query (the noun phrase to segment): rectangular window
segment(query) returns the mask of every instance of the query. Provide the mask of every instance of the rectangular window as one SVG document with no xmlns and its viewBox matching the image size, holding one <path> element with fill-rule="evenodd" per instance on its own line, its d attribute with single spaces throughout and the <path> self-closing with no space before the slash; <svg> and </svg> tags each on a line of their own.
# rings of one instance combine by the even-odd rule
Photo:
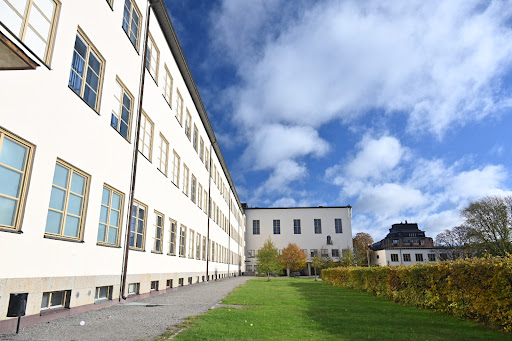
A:
<svg viewBox="0 0 512 341">
<path fill-rule="evenodd" d="M 415 254 L 416 263 L 417 262 L 421 262 L 425 261 L 423 259 L 423 254 Z"/>
<path fill-rule="evenodd" d="M 139 140 L 139 150 L 150 162 L 152 155 L 152 147 L 153 137 L 154 125 L 152 121 L 146 113 L 143 110 L 142 113 Z"/>
<path fill-rule="evenodd" d="M 66 291 L 62 291 L 44 292 L 42 297 L 41 306 L 41 310 L 53 309 L 58 308 L 69 308 L 69 303 L 71 290 L 66 290 Z"/>
<path fill-rule="evenodd" d="M 53 43 L 54 41 L 58 15 L 60 8 L 60 2 L 55 0 L 0 0 L 0 21 L 6 25 L 9 29 L 15 35 L 22 41 L 40 58 L 47 64 L 50 64 Z"/>
<path fill-rule="evenodd" d="M 215 164 L 214 163 L 213 173 L 213 175 L 212 173 L 214 183 L 217 184 L 217 168 Z"/>
<path fill-rule="evenodd" d="M 122 218 L 124 194 L 107 185 L 104 184 L 101 204 L 99 226 L 97 240 L 98 244 L 107 244 L 117 246 L 119 245 L 119 240 Z"/>
<path fill-rule="evenodd" d="M 166 288 L 172 288 L 173 286 L 173 280 L 171 279 L 167 279 L 166 282 Z"/>
<path fill-rule="evenodd" d="M 158 164 L 159 164 L 158 168 L 163 174 L 167 176 L 168 172 L 168 156 L 169 144 L 168 142 L 162 134 L 160 134 L 160 142 L 158 160 Z"/>
<path fill-rule="evenodd" d="M 273 220 L 273 234 L 280 234 L 280 220 Z"/>
<path fill-rule="evenodd" d="M 320 234 L 322 233 L 321 224 L 321 219 L 314 219 L 314 228 L 315 234 Z"/>
<path fill-rule="evenodd" d="M 197 187 L 197 182 L 196 178 L 192 173 L 191 180 L 191 198 L 192 202 L 196 203 L 196 196 L 197 190 L 196 185 Z"/>
<path fill-rule="evenodd" d="M 294 234 L 301 234 L 301 223 L 300 219 L 294 219 Z"/>
<path fill-rule="evenodd" d="M 180 93 L 179 89 L 177 89 L 177 99 L 176 114 L 176 118 L 177 118 L 180 125 L 182 125 L 183 115 L 183 99 Z"/>
<path fill-rule="evenodd" d="M 197 154 L 198 150 L 198 129 L 196 125 L 197 124 L 194 124 L 193 137 L 193 147 Z"/>
<path fill-rule="evenodd" d="M 139 291 L 140 283 L 130 283 L 128 286 L 128 295 L 134 295 L 139 294 Z"/>
<path fill-rule="evenodd" d="M 311 257 L 315 257 L 318 256 L 318 249 L 310 249 L 310 255 Z"/>
<path fill-rule="evenodd" d="M 170 231 L 169 250 L 169 255 L 171 255 L 175 256 L 176 254 L 176 237 L 177 223 L 175 220 L 171 219 L 169 219 L 170 223 Z"/>
<path fill-rule="evenodd" d="M 114 102 L 112 111 L 111 116 L 111 126 L 122 135 L 125 139 L 129 140 L 130 131 L 131 123 L 131 117 L 133 97 L 118 77 L 115 84 L 114 98 Z"/>
<path fill-rule="evenodd" d="M 205 162 L 204 160 L 206 170 L 208 171 L 210 170 L 209 159 L 210 161 L 209 156 L 209 151 L 207 147 L 205 147 Z"/>
<path fill-rule="evenodd" d="M 328 249 L 321 249 L 321 257 L 328 257 Z"/>
<path fill-rule="evenodd" d="M 164 65 L 165 72 L 164 85 L 164 97 L 170 106 L 172 102 L 173 78 L 169 71 L 167 67 L 167 65 Z"/>
<path fill-rule="evenodd" d="M 403 261 L 408 262 L 412 261 L 411 260 L 411 255 L 409 254 L 403 254 Z"/>
<path fill-rule="evenodd" d="M 206 253 L 207 241 L 205 236 L 203 236 L 202 245 L 202 260 L 205 261 L 206 261 Z"/>
<path fill-rule="evenodd" d="M 394 262 L 398 262 L 399 260 L 398 254 L 391 254 L 391 261 Z"/>
<path fill-rule="evenodd" d="M 428 254 L 428 261 L 431 262 L 435 262 L 436 260 L 435 254 Z"/>
<path fill-rule="evenodd" d="M 141 15 L 135 3 L 130 0 L 125 0 L 123 19 L 122 27 L 128 36 L 133 46 L 138 50 L 138 45 L 140 33 L 140 29 Z"/>
<path fill-rule="evenodd" d="M 204 197 L 203 201 L 204 201 L 203 205 L 203 209 L 206 214 L 208 214 L 208 194 L 206 190 L 204 190 Z"/>
<path fill-rule="evenodd" d="M 203 195 L 203 188 L 201 184 L 198 184 L 197 199 L 197 204 L 200 209 L 202 204 L 203 204 L 203 199 L 202 201 Z"/>
<path fill-rule="evenodd" d="M 253 234 L 255 235 L 259 235 L 260 233 L 260 220 L 253 220 Z"/>
<path fill-rule="evenodd" d="M 164 233 L 164 214 L 161 213 L 155 210 L 155 232 L 154 243 L 154 247 L 153 251 L 157 253 L 162 253 L 163 231 Z"/>
<path fill-rule="evenodd" d="M 339 249 L 332 249 L 332 257 L 339 257 Z"/>
<path fill-rule="evenodd" d="M 33 145 L 8 133 L 4 130 L 0 128 L 0 227 L 15 230 L 20 230 L 22 220 L 23 210 L 25 203 L 34 149 Z"/>
<path fill-rule="evenodd" d="M 151 281 L 151 284 L 150 291 L 158 291 L 159 283 L 159 281 L 157 280 L 155 281 Z"/>
<path fill-rule="evenodd" d="M 173 178 L 172 180 L 175 185 L 179 188 L 179 183 L 180 163 L 180 157 L 174 149 L 173 152 Z"/>
<path fill-rule="evenodd" d="M 186 232 L 187 228 L 183 225 L 181 225 L 180 228 L 180 232 L 179 251 L 179 256 L 181 257 L 185 257 L 186 241 Z"/>
<path fill-rule="evenodd" d="M 188 196 L 189 194 L 189 169 L 185 163 L 183 165 L 183 193 Z"/>
<path fill-rule="evenodd" d="M 342 219 L 338 218 L 336 218 L 335 221 L 335 233 L 342 233 Z"/>
<path fill-rule="evenodd" d="M 146 58 L 146 67 L 153 78 L 158 85 L 158 77 L 159 55 L 159 50 L 156 45 L 151 34 L 149 34 L 149 35 Z"/>
<path fill-rule="evenodd" d="M 201 161 L 204 162 L 204 141 L 202 137 L 200 137 L 199 150 L 199 156 Z"/>
<path fill-rule="evenodd" d="M 104 286 L 100 287 L 96 287 L 95 300 L 97 302 L 99 301 L 112 300 L 112 294 L 113 286 Z"/>
<path fill-rule="evenodd" d="M 196 239 L 196 259 L 200 260 L 201 254 L 201 235 L 198 233 L 197 232 Z"/>
<path fill-rule="evenodd" d="M 188 258 L 194 258 L 194 238 L 195 234 L 194 230 L 190 229 L 189 232 L 189 241 Z"/>
<path fill-rule="evenodd" d="M 51 235 L 80 240 L 82 238 L 85 210 L 90 176 L 85 173 L 62 161 L 58 160 L 55 169 L 45 231 L 45 235 Z"/>
<path fill-rule="evenodd" d="M 255 255 L 255 250 L 248 250 L 248 258 L 254 258 L 256 254 Z"/>
<path fill-rule="evenodd" d="M 99 109 L 99 100 L 101 93 L 101 88 L 104 69 L 104 59 L 80 30 L 79 30 L 76 36 L 69 80 L 69 87 L 91 107 L 97 112 Z"/>
<path fill-rule="evenodd" d="M 188 108 L 186 108 L 186 112 L 185 129 L 185 133 L 190 142 L 191 139 L 191 116 L 189 112 Z"/>
<path fill-rule="evenodd" d="M 146 225 L 146 218 L 147 206 L 135 200 L 132 207 L 131 218 L 130 237 L 129 244 L 130 248 L 137 250 L 144 250 L 145 237 Z"/>
</svg>

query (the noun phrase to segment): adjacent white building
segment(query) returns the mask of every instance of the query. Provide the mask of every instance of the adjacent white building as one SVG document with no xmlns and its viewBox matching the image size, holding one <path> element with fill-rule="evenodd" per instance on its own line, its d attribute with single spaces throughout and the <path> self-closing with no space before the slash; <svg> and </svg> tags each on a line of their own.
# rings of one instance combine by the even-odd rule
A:
<svg viewBox="0 0 512 341">
<path fill-rule="evenodd" d="M 247 225 L 246 234 L 246 272 L 250 274 L 257 272 L 256 263 L 256 253 L 269 238 L 280 251 L 287 247 L 289 243 L 296 243 L 308 256 L 308 267 L 302 273 L 311 275 L 311 259 L 316 256 L 329 257 L 338 262 L 343 249 L 352 249 L 351 209 L 350 205 L 341 207 L 304 207 L 282 208 L 245 208 Z"/>
<path fill-rule="evenodd" d="M 0 307 L 0 331 L 14 328 L 16 321 L 6 316 L 12 293 L 28 293 L 24 324 L 40 322 L 51 318 L 115 303 L 123 294 L 128 299 L 160 292 L 184 285 L 241 274 L 244 263 L 245 216 L 207 115 L 185 59 L 163 0 L 18 0 L 0 0 L 0 69 L 9 71 L 0 72 Z"/>
</svg>

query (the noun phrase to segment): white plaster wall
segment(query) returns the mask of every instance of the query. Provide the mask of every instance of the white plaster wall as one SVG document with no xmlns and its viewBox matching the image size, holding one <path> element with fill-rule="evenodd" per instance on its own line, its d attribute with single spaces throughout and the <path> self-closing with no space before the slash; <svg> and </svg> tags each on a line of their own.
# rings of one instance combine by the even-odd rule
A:
<svg viewBox="0 0 512 341">
<path fill-rule="evenodd" d="M 389 265 L 390 266 L 394 266 L 403 265 L 408 266 L 419 263 L 427 264 L 428 263 L 433 263 L 428 261 L 428 254 L 436 254 L 436 263 L 438 260 L 438 256 L 436 253 L 435 249 L 405 249 L 398 248 L 394 249 L 379 250 L 374 252 L 371 260 L 372 264 L 383 266 Z M 398 261 L 396 262 L 391 260 L 391 254 L 398 254 Z M 410 254 L 411 261 L 404 261 L 403 254 Z M 423 261 L 416 261 L 416 254 L 423 254 Z"/>
</svg>

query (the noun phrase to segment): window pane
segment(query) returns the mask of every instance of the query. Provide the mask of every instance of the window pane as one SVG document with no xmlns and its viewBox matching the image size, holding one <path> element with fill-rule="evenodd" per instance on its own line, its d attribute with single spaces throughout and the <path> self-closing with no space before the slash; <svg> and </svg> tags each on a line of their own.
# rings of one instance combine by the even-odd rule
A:
<svg viewBox="0 0 512 341">
<path fill-rule="evenodd" d="M 95 91 L 99 90 L 98 89 L 98 84 L 99 80 L 98 75 L 91 71 L 91 68 L 89 68 L 87 74 L 86 81 L 89 86 Z"/>
<path fill-rule="evenodd" d="M 138 225 L 137 232 L 139 233 L 143 233 L 144 229 L 144 221 L 140 220 L 138 221 Z"/>
<path fill-rule="evenodd" d="M 53 185 L 54 184 L 63 188 L 67 188 L 67 185 L 69 170 L 57 164 L 55 170 L 53 181 Z"/>
<path fill-rule="evenodd" d="M 13 197 L 18 198 L 19 196 L 20 185 L 21 185 L 22 174 L 12 170 L 6 168 L 0 165 L 0 193 Z"/>
<path fill-rule="evenodd" d="M 121 198 L 119 194 L 113 193 L 112 200 L 112 208 L 114 208 L 120 210 L 121 202 L 120 204 Z"/>
<path fill-rule="evenodd" d="M 105 240 L 106 226 L 102 224 L 99 224 L 98 231 L 98 235 L 97 240 L 101 242 L 105 242 Z"/>
<path fill-rule="evenodd" d="M 85 86 L 83 99 L 92 107 L 94 108 L 96 103 L 96 94 L 94 91 L 93 92 L 89 86 Z"/>
<path fill-rule="evenodd" d="M 50 208 L 51 208 L 62 211 L 64 210 L 64 206 L 65 196 L 66 192 L 65 191 L 55 187 L 52 187 L 50 202 Z"/>
<path fill-rule="evenodd" d="M 64 230 L 64 234 L 65 236 L 74 237 L 78 237 L 78 233 L 79 229 L 80 219 L 69 215 L 66 216 L 66 221 Z"/>
<path fill-rule="evenodd" d="M 120 132 L 123 137 L 127 138 L 128 134 L 128 125 L 126 123 L 122 122 L 121 123 L 120 128 Z"/>
<path fill-rule="evenodd" d="M 82 200 L 82 198 L 73 194 L 70 194 L 69 199 L 67 212 L 74 215 L 81 216 Z"/>
<path fill-rule="evenodd" d="M 55 5 L 55 3 L 51 0 L 34 0 L 35 4 L 37 4 L 37 5 L 47 17 L 51 19 L 52 18 Z"/>
<path fill-rule="evenodd" d="M 62 213 L 57 212 L 49 210 L 48 213 L 47 217 L 47 221 L 45 231 L 49 233 L 59 234 L 62 221 Z"/>
<path fill-rule="evenodd" d="M 86 179 L 82 176 L 77 174 L 78 173 L 73 173 L 72 177 L 71 190 L 73 192 L 79 194 L 84 194 L 85 180 Z"/>
<path fill-rule="evenodd" d="M 0 1 L 0 21 L 6 25 L 15 35 L 20 36 L 21 30 L 22 18 L 12 10 L 10 6 L 9 7 L 5 1 Z M 24 6 L 27 0 L 17 0 L 15 1 L 11 1 L 11 3 L 20 3 Z M 19 11 L 24 14 L 24 9 Z"/>
<path fill-rule="evenodd" d="M 89 57 L 89 67 L 93 69 L 92 70 L 96 71 L 94 72 L 99 75 L 100 73 L 101 66 L 101 62 L 99 60 L 93 53 L 94 52 L 90 52 Z"/>
<path fill-rule="evenodd" d="M 106 287 L 100 287 L 98 291 L 99 291 L 98 298 L 99 299 L 105 299 L 107 298 L 108 288 Z"/>
<path fill-rule="evenodd" d="M 117 233 L 118 229 L 115 227 L 111 227 L 109 228 L 108 239 L 108 243 L 112 244 L 116 244 L 117 242 Z"/>
<path fill-rule="evenodd" d="M 79 55 L 83 57 L 84 61 L 86 58 L 87 46 L 81 39 L 77 34 L 77 36 L 75 42 L 75 47 L 74 45 L 75 50 L 79 53 Z"/>
<path fill-rule="evenodd" d="M 111 191 L 105 188 L 103 188 L 102 197 L 102 204 L 108 206 L 110 202 L 110 195 Z"/>
<path fill-rule="evenodd" d="M 49 298 L 49 293 L 43 293 L 43 295 L 41 303 L 41 309 L 45 309 L 48 308 Z"/>
<path fill-rule="evenodd" d="M 72 70 L 71 69 L 69 81 L 69 85 L 74 92 L 78 94 L 80 94 L 81 89 L 82 79 Z"/>
<path fill-rule="evenodd" d="M 142 235 L 137 235 L 136 246 L 138 248 L 142 248 Z"/>
<path fill-rule="evenodd" d="M 139 214 L 138 218 L 142 220 L 146 219 L 145 218 L 145 212 L 144 208 L 140 207 L 139 210 Z"/>
<path fill-rule="evenodd" d="M 0 196 L 0 225 L 10 226 L 14 226 L 14 219 L 17 206 L 17 201 Z"/>
<path fill-rule="evenodd" d="M 106 224 L 107 224 L 108 212 L 108 208 L 104 206 L 102 206 L 100 212 L 100 222 Z"/>
<path fill-rule="evenodd" d="M 117 211 L 111 210 L 110 221 L 109 225 L 118 227 L 119 213 Z"/>
<path fill-rule="evenodd" d="M 2 148 L 0 152 L 0 163 L 1 163 L 21 171 L 25 170 L 24 169 L 25 160 L 26 156 L 27 148 L 21 145 L 6 137 L 4 137 Z"/>
<path fill-rule="evenodd" d="M 50 27 L 51 27 L 50 23 L 43 15 L 37 7 L 33 6 L 32 6 L 30 14 L 29 21 L 30 24 L 34 29 L 42 37 L 46 40 L 48 38 L 50 31 Z M 50 18 L 51 20 L 51 15 Z"/>
<path fill-rule="evenodd" d="M 55 306 L 59 306 L 62 305 L 64 296 L 64 292 L 60 291 L 62 292 L 53 292 L 51 296 L 51 301 L 50 305 L 51 307 Z"/>
</svg>

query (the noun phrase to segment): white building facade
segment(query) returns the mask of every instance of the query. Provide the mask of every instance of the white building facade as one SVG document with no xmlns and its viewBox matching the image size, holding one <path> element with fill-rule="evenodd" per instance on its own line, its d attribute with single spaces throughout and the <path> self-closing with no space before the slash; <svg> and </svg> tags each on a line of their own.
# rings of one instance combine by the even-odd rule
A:
<svg viewBox="0 0 512 341">
<path fill-rule="evenodd" d="M 422 264 L 433 263 L 453 258 L 453 248 L 441 247 L 396 247 L 394 248 L 377 250 L 372 252 L 371 261 L 371 265 L 386 266 L 394 266 L 403 265 L 408 266 L 420 263 Z"/>
<path fill-rule="evenodd" d="M 140 0 L 82 0 L 78 1 L 46 0 L 0 0 L 0 69 L 9 70 L 0 72 L 0 240 L 0 331 L 15 328 L 15 319 L 6 317 L 12 293 L 28 293 L 24 325 L 114 303 L 123 295 L 128 299 L 150 295 L 184 285 L 241 274 L 244 263 L 245 216 L 233 183 L 172 25 L 163 0 L 146 1 Z"/>
<path fill-rule="evenodd" d="M 308 255 L 308 267 L 302 272 L 311 276 L 311 259 L 316 256 L 328 257 L 338 262 L 344 248 L 352 250 L 351 206 L 342 207 L 307 207 L 285 208 L 245 208 L 246 220 L 246 272 L 252 274 L 257 272 L 256 263 L 256 252 L 262 247 L 266 240 L 271 239 L 274 244 L 280 251 L 287 247 L 289 243 L 295 243 Z"/>
</svg>

